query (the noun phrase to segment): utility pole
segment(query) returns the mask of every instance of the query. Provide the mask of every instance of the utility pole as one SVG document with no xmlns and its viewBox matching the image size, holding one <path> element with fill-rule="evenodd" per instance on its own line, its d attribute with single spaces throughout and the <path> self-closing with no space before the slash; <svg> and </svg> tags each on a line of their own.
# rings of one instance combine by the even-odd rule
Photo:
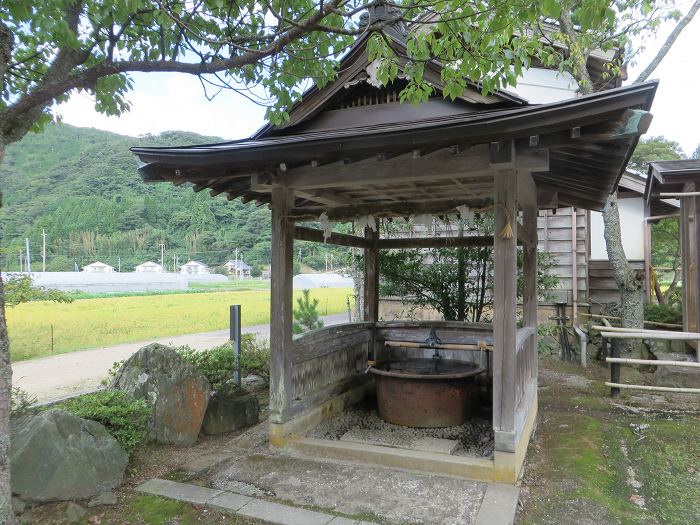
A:
<svg viewBox="0 0 700 525">
<path fill-rule="evenodd" d="M 42 228 L 42 272 L 45 273 L 46 271 L 46 235 L 45 230 L 46 229 Z"/>
<path fill-rule="evenodd" d="M 160 244 L 161 250 L 161 258 L 160 263 L 164 268 L 164 252 L 165 244 L 163 243 Z"/>
<path fill-rule="evenodd" d="M 236 278 L 236 280 L 239 276 L 238 259 L 238 248 L 236 248 L 235 251 L 235 255 L 234 278 Z"/>
<path fill-rule="evenodd" d="M 176 266 L 176 256 L 177 255 L 173 254 L 173 273 L 177 273 Z"/>
<path fill-rule="evenodd" d="M 19 253 L 20 271 L 19 269 L 20 273 L 23 271 L 23 253 L 21 250 Z"/>
<path fill-rule="evenodd" d="M 25 237 L 26 245 L 26 267 L 27 273 L 31 273 L 31 267 L 30 248 L 29 239 Z"/>
<path fill-rule="evenodd" d="M 118 260 L 118 273 L 122 272 L 121 271 L 121 258 L 119 255 Z"/>
</svg>

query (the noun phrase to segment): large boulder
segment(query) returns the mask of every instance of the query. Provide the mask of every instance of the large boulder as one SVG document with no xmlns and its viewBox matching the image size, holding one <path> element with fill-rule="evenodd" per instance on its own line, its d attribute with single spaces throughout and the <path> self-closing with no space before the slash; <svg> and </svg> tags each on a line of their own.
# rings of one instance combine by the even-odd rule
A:
<svg viewBox="0 0 700 525">
<path fill-rule="evenodd" d="M 12 492 L 24 500 L 40 502 L 89 498 L 113 489 L 121 483 L 128 460 L 128 455 L 100 422 L 83 419 L 58 408 L 37 414 L 13 419 L 11 423 L 11 480 Z"/>
<path fill-rule="evenodd" d="M 245 390 L 240 389 L 230 393 L 217 392 L 211 397 L 201 430 L 204 434 L 211 435 L 229 432 L 249 427 L 257 423 L 259 418 L 259 404 L 257 398 Z"/>
<path fill-rule="evenodd" d="M 199 434 L 211 393 L 211 387 L 206 377 L 169 347 L 158 344 L 152 344 L 142 348 L 128 359 L 119 370 L 113 382 L 112 387 L 123 391 L 136 399 L 144 399 L 154 408 L 150 424 L 150 438 L 158 442 L 191 445 L 195 443 Z"/>
<path fill-rule="evenodd" d="M 695 367 L 673 366 L 658 366 L 653 376 L 652 383 L 657 386 L 688 388 L 700 388 L 700 368 Z M 690 362 L 694 361 L 692 357 L 686 354 L 660 354 L 656 355 L 659 360 L 677 361 L 681 362 L 685 361 Z"/>
</svg>

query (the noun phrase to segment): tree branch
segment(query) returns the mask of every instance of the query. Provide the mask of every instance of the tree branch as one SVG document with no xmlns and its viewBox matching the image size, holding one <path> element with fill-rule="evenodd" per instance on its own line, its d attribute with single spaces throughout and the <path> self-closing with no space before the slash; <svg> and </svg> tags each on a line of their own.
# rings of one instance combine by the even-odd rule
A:
<svg viewBox="0 0 700 525">
<path fill-rule="evenodd" d="M 684 28 L 688 25 L 700 8 L 700 0 L 696 0 L 686 15 L 680 20 L 666 40 L 654 58 L 642 72 L 635 81 L 634 84 L 643 82 L 649 78 L 649 77 L 665 57 Z"/>
</svg>

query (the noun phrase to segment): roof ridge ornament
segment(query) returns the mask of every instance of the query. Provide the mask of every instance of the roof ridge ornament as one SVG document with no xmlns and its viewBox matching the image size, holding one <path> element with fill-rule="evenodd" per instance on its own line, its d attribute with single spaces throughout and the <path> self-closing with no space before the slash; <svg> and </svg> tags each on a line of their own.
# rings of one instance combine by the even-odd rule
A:
<svg viewBox="0 0 700 525">
<path fill-rule="evenodd" d="M 361 29 L 365 29 L 372 24 L 384 22 L 388 22 L 381 29 L 382 32 L 397 37 L 403 41 L 409 31 L 403 18 L 403 11 L 395 5 L 388 5 L 382 2 L 380 2 L 375 5 L 370 6 L 364 11 L 360 17 L 359 26 Z"/>
</svg>

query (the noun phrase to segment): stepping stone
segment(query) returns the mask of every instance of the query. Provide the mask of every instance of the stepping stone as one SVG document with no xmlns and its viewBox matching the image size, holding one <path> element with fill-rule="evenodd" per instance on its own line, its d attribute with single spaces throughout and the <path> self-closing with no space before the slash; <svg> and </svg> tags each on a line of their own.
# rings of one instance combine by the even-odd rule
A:
<svg viewBox="0 0 700 525">
<path fill-rule="evenodd" d="M 221 494 L 224 491 L 199 486 L 195 485 L 154 478 L 142 484 L 136 488 L 137 491 L 186 502 L 203 505 L 216 496 Z"/>
</svg>

